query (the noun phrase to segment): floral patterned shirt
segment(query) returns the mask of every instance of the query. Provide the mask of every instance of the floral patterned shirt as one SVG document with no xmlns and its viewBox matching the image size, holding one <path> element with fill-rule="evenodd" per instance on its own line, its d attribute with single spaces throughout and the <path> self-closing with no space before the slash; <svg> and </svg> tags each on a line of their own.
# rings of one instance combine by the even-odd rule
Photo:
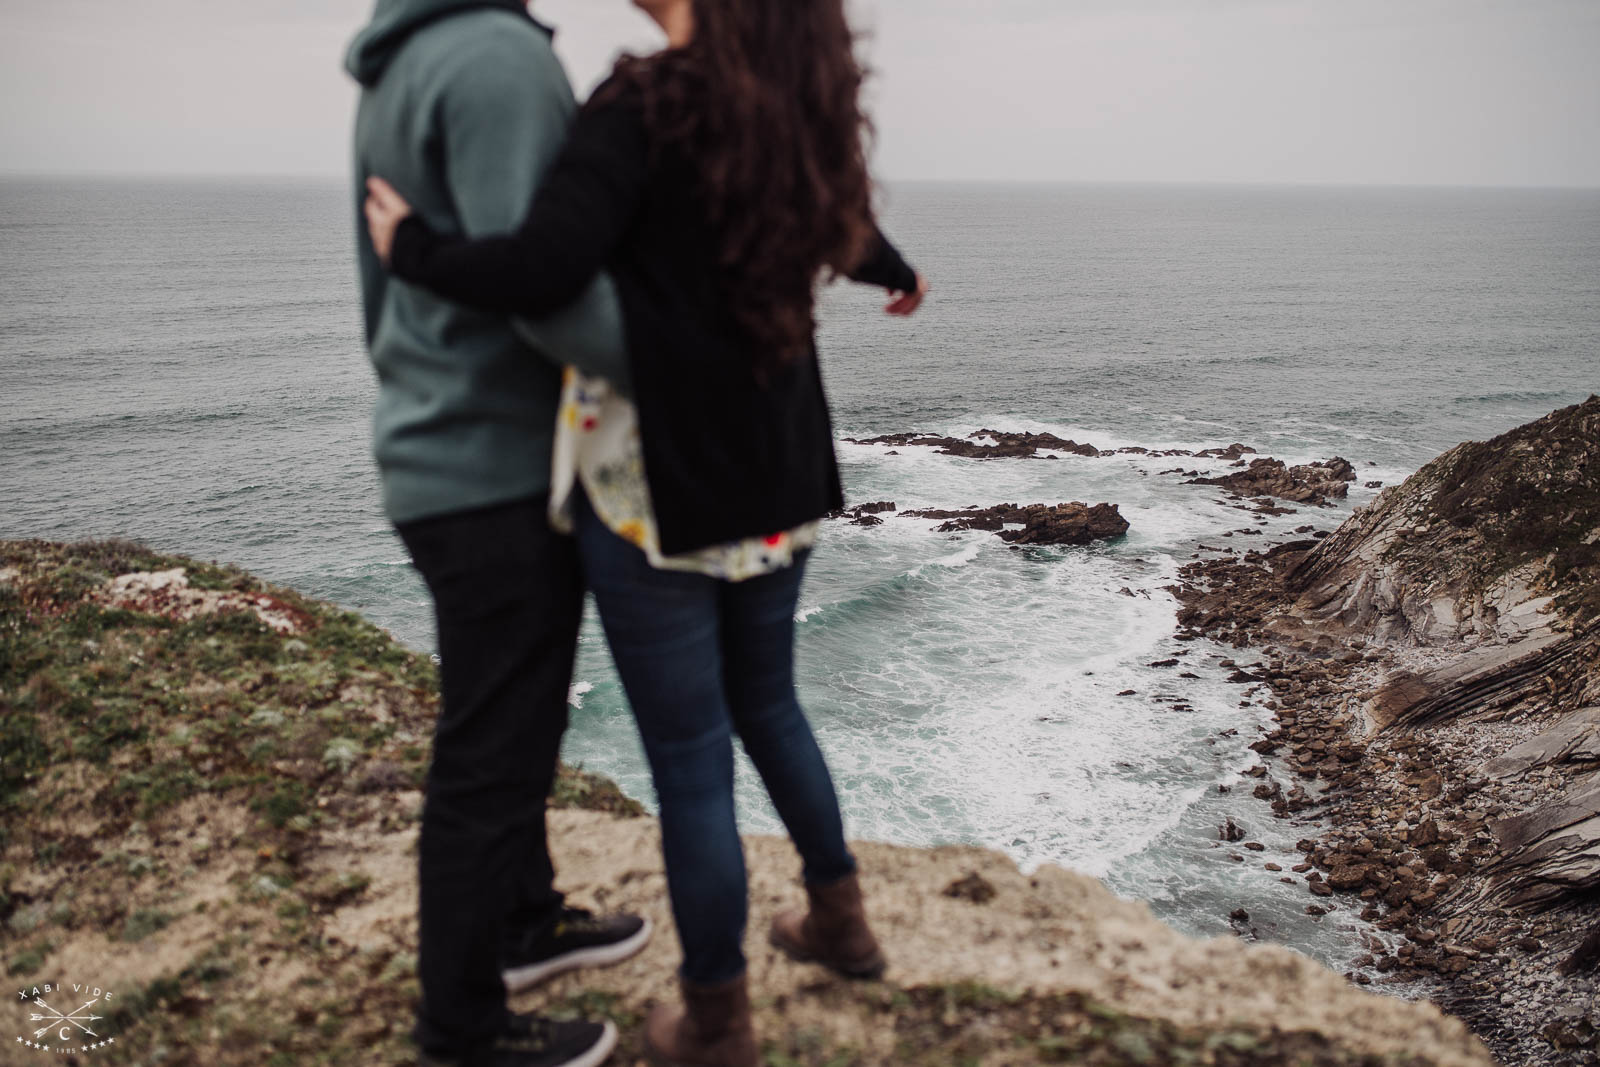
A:
<svg viewBox="0 0 1600 1067">
<path fill-rule="evenodd" d="M 598 517 L 616 534 L 643 551 L 653 568 L 701 573 L 717 579 L 736 582 L 771 573 L 792 565 L 796 554 L 814 545 L 820 524 L 815 521 L 768 536 L 730 542 L 679 555 L 665 556 L 660 552 L 658 532 L 645 473 L 636 409 L 630 400 L 614 392 L 604 379 L 588 377 L 568 366 L 565 371 L 554 444 L 550 517 L 553 527 L 569 534 L 573 527 L 573 493 L 580 483 Z"/>
</svg>

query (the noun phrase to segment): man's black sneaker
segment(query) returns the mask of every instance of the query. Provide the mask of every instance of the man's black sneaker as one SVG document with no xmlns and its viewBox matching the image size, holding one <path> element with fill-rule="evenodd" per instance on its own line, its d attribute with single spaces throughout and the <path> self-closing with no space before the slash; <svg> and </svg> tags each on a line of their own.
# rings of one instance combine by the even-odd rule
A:
<svg viewBox="0 0 1600 1067">
<path fill-rule="evenodd" d="M 632 915 L 596 916 L 585 909 L 566 907 L 541 927 L 521 931 L 502 954 L 502 976 L 509 993 L 517 993 L 556 975 L 576 968 L 614 965 L 640 952 L 651 938 L 652 926 L 648 919 Z"/>
<path fill-rule="evenodd" d="M 610 1057 L 617 1043 L 618 1035 L 613 1023 L 559 1022 L 529 1014 L 513 1014 L 508 1017 L 506 1028 L 488 1047 L 464 1056 L 453 1058 L 432 1056 L 424 1052 L 419 1056 L 418 1067 L 597 1067 Z"/>
</svg>

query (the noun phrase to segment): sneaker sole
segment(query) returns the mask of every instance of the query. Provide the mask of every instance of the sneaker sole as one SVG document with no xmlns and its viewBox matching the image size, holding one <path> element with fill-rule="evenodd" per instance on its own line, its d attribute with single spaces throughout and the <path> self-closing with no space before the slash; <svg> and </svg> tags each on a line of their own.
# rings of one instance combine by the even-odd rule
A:
<svg viewBox="0 0 1600 1067">
<path fill-rule="evenodd" d="M 599 1041 L 587 1051 L 564 1063 L 558 1067 L 598 1067 L 611 1057 L 618 1043 L 619 1036 L 616 1026 L 609 1020 L 604 1023 L 603 1031 Z"/>
<path fill-rule="evenodd" d="M 603 967 L 617 964 L 639 953 L 649 941 L 654 930 L 650 919 L 645 919 L 644 924 L 636 934 L 621 942 L 576 950 L 535 964 L 503 971 L 502 977 L 509 993 L 518 993 L 568 971 L 588 967 Z M 586 1067 L 588 1061 L 573 1061 Z"/>
<path fill-rule="evenodd" d="M 598 1067 L 611 1057 L 618 1043 L 619 1033 L 615 1025 L 609 1020 L 604 1022 L 601 1036 L 595 1044 L 574 1058 L 565 1061 L 554 1067 Z M 458 1061 L 439 1060 L 422 1053 L 418 1060 L 418 1067 L 453 1067 Z"/>
</svg>

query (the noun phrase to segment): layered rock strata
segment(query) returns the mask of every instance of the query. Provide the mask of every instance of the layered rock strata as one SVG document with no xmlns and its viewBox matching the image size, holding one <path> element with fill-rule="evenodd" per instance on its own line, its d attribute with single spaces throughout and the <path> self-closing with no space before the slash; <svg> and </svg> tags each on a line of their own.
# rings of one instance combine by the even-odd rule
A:
<svg viewBox="0 0 1600 1067">
<path fill-rule="evenodd" d="M 1353 907 L 1405 940 L 1376 950 L 1366 963 L 1381 975 L 1432 979 L 1439 998 L 1468 1017 L 1507 1063 L 1600 1063 L 1600 1007 L 1594 970 L 1600 943 L 1600 400 L 1592 398 L 1488 442 L 1463 444 L 1383 494 L 1324 541 L 1294 541 L 1236 559 L 1198 561 L 1185 570 L 1179 619 L 1189 635 L 1205 634 L 1264 656 L 1234 676 L 1275 713 L 1278 725 L 1255 746 L 1297 785 L 1267 794 L 1277 814 L 1316 813 L 1336 828 L 1302 841 L 1313 908 Z"/>
</svg>

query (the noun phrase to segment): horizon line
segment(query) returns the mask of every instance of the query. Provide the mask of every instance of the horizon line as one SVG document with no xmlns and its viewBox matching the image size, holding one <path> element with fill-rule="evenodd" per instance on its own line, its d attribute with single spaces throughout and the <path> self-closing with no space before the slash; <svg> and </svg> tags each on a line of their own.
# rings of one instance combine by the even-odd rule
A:
<svg viewBox="0 0 1600 1067">
<path fill-rule="evenodd" d="M 876 180 L 882 185 L 1059 186 L 1270 187 L 1377 189 L 1401 189 L 1500 190 L 1600 192 L 1600 183 L 1507 183 L 1479 182 L 1299 179 L 1140 178 L 1122 177 L 1090 178 L 1053 177 L 1043 178 L 949 177 L 883 177 Z M 329 171 L 284 172 L 216 171 L 111 171 L 0 169 L 0 180 L 235 181 L 333 182 L 350 180 L 348 173 Z"/>
</svg>

